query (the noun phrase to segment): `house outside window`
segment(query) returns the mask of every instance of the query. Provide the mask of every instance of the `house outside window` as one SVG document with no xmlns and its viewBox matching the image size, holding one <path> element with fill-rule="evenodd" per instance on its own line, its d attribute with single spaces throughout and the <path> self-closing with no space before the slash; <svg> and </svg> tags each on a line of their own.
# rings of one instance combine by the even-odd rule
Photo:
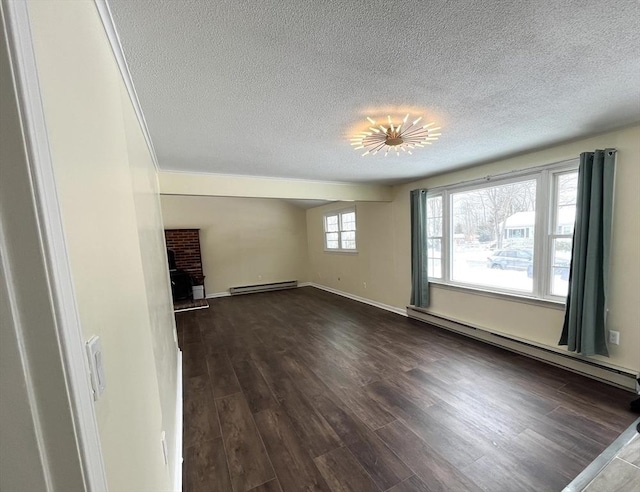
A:
<svg viewBox="0 0 640 492">
<path fill-rule="evenodd" d="M 577 160 L 474 182 L 429 190 L 427 202 L 427 262 L 429 277 L 431 281 L 476 289 L 558 301 L 564 301 L 567 293 L 577 186 Z"/>
<path fill-rule="evenodd" d="M 354 208 L 343 210 L 328 213 L 324 215 L 325 249 L 327 251 L 357 252 L 356 245 L 356 212 Z"/>
</svg>

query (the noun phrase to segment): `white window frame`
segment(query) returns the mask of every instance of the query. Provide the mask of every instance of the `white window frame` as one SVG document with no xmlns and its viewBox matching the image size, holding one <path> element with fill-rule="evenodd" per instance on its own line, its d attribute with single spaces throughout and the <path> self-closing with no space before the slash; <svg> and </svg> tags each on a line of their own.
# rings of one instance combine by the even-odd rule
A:
<svg viewBox="0 0 640 492">
<path fill-rule="evenodd" d="M 429 282 L 454 286 L 460 288 L 522 298 L 521 297 L 565 303 L 565 296 L 558 296 L 551 293 L 552 276 L 551 271 L 552 249 L 553 239 L 559 237 L 571 238 L 572 235 L 555 234 L 555 212 L 557 201 L 557 191 L 555 187 L 555 177 L 560 174 L 576 171 L 579 165 L 578 158 L 529 169 L 512 172 L 428 190 L 427 198 L 441 196 L 443 218 L 442 227 L 441 258 L 442 278 L 429 277 Z M 471 191 L 498 185 L 503 185 L 536 179 L 536 218 L 534 235 L 533 286 L 531 293 L 517 290 L 456 281 L 452 277 L 453 242 L 451 233 L 453 229 L 452 202 L 452 194 Z"/>
<path fill-rule="evenodd" d="M 353 253 L 357 253 L 358 239 L 358 234 L 357 215 L 355 206 L 350 208 L 335 210 L 327 212 L 323 215 L 323 219 L 324 235 L 323 239 L 324 243 L 324 252 Z M 338 231 L 334 231 L 338 233 L 338 248 L 327 248 L 327 235 L 330 231 L 327 231 L 327 217 L 338 216 Z M 355 249 L 348 249 L 342 248 L 342 232 L 355 232 Z M 355 219 L 355 231 L 347 231 L 343 230 L 342 220 L 342 216 L 349 213 L 354 213 Z"/>
</svg>

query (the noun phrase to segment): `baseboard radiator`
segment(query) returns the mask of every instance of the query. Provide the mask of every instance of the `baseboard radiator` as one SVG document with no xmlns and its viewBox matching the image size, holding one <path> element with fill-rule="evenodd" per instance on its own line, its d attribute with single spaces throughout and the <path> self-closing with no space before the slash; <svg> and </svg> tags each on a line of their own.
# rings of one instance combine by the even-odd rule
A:
<svg viewBox="0 0 640 492">
<path fill-rule="evenodd" d="M 295 288 L 298 286 L 298 282 L 295 280 L 293 281 L 289 281 L 272 283 L 255 285 L 243 286 L 231 287 L 229 290 L 230 295 L 237 295 L 272 291 L 288 289 Z"/>
<path fill-rule="evenodd" d="M 456 320 L 429 313 L 408 305 L 407 310 L 408 317 L 494 345 L 549 364 L 558 366 L 563 368 L 631 391 L 635 391 L 636 374 L 625 369 L 605 365 L 593 360 L 586 359 L 567 353 L 551 349 L 551 348 L 494 332 Z"/>
</svg>

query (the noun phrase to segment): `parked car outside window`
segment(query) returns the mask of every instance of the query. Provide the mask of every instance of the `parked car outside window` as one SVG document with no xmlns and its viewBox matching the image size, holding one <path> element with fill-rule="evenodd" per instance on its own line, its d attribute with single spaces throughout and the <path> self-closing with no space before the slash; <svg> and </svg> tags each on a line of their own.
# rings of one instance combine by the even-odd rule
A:
<svg viewBox="0 0 640 492">
<path fill-rule="evenodd" d="M 533 262 L 533 256 L 531 252 L 521 249 L 501 249 L 495 251 L 492 255 L 487 258 L 487 266 L 492 269 L 509 270 L 522 270 L 527 271 Z"/>
<path fill-rule="evenodd" d="M 505 270 L 515 270 L 526 271 L 529 278 L 533 278 L 533 255 L 531 251 L 523 249 L 504 249 L 496 250 L 492 255 L 487 258 L 487 267 L 494 269 Z M 553 269 L 553 275 L 559 275 L 562 280 L 569 280 L 570 260 L 556 257 Z"/>
</svg>

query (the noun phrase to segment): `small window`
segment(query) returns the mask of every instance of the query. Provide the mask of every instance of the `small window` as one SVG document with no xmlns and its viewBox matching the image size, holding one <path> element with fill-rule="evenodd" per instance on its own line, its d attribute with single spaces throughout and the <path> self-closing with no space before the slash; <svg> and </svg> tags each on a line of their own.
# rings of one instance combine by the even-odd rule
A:
<svg viewBox="0 0 640 492">
<path fill-rule="evenodd" d="M 349 209 L 325 214 L 324 219 L 325 241 L 325 249 L 331 251 L 341 251 L 356 252 L 356 213 L 354 209 Z"/>
</svg>

